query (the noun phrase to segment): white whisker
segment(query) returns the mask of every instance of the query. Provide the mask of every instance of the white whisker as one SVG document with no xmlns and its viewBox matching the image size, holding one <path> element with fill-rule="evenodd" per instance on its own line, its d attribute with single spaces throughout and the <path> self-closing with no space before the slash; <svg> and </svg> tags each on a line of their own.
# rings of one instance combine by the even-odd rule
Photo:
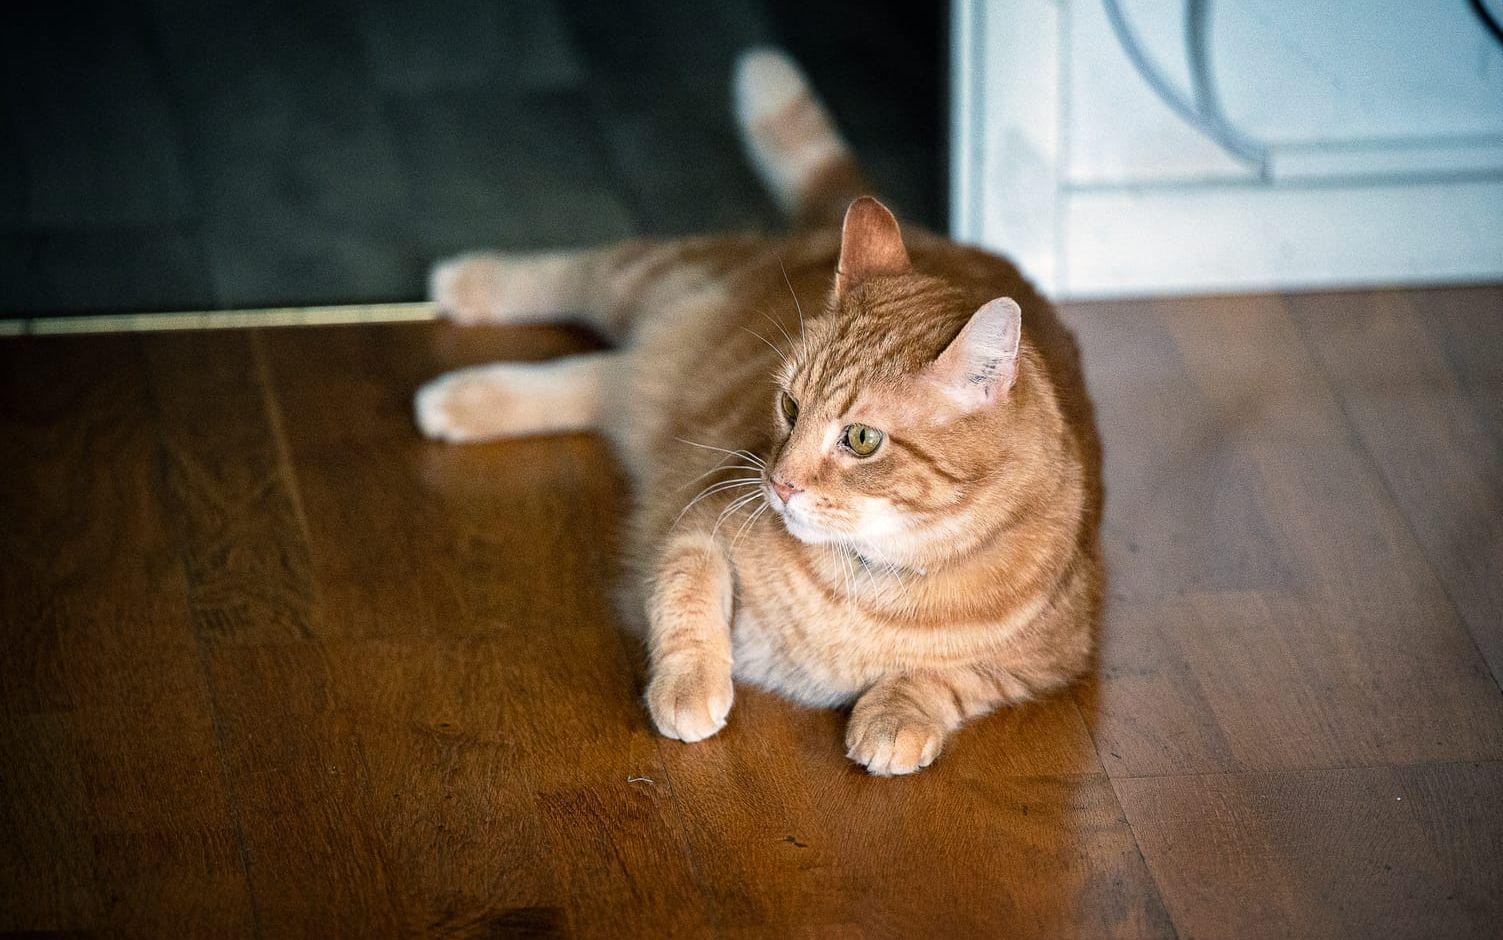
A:
<svg viewBox="0 0 1503 940">
<path fill-rule="evenodd" d="M 780 322 L 776 320 L 764 311 L 758 309 L 758 313 L 779 330 L 787 341 L 791 352 L 795 344 L 794 340 Z"/>
<path fill-rule="evenodd" d="M 697 495 L 683 508 L 675 519 L 673 525 L 676 527 L 693 506 L 703 499 L 718 492 L 750 486 L 761 487 L 761 477 L 717 482 L 706 488 Z"/>
<path fill-rule="evenodd" d="M 748 464 L 727 464 L 721 463 L 677 487 L 681 490 L 717 472 L 736 470 L 745 470 L 759 473 L 763 468 Z"/>
<path fill-rule="evenodd" d="M 732 539 L 731 548 L 733 550 L 748 527 L 755 523 L 758 518 L 770 507 L 770 504 L 764 501 L 742 524 Z"/>
<path fill-rule="evenodd" d="M 799 299 L 791 284 L 791 281 L 781 258 L 780 257 L 779 262 L 780 271 L 794 301 L 799 320 L 801 339 L 806 338 L 803 313 Z"/>
<path fill-rule="evenodd" d="M 760 340 L 777 354 L 782 362 L 786 365 L 789 361 L 784 353 L 774 344 L 759 333 L 747 327 L 743 326 L 739 328 Z"/>
<path fill-rule="evenodd" d="M 674 438 L 680 443 L 733 456 L 744 457 L 761 466 L 765 466 L 765 462 L 762 458 L 748 450 L 731 450 L 715 446 L 692 441 L 682 438 Z"/>
<path fill-rule="evenodd" d="M 724 521 L 742 508 L 759 498 L 762 494 L 758 491 L 740 496 L 722 511 L 716 523 L 712 529 L 710 537 L 713 540 Z"/>
<path fill-rule="evenodd" d="M 875 574 L 865 558 L 860 553 L 856 553 L 856 560 L 866 572 L 868 578 L 875 578 Z"/>
</svg>

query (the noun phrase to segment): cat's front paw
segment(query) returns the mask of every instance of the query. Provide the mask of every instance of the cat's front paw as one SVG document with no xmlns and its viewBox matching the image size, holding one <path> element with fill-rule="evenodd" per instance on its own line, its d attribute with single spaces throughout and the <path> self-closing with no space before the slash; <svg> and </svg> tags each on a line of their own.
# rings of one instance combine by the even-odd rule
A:
<svg viewBox="0 0 1503 940">
<path fill-rule="evenodd" d="M 846 736 L 847 756 L 875 775 L 884 776 L 910 774 L 928 766 L 940 752 L 946 732 L 939 724 L 905 710 L 862 709 L 858 706 L 848 724 Z"/>
<path fill-rule="evenodd" d="M 685 665 L 660 665 L 654 672 L 646 693 L 647 705 L 655 726 L 662 735 L 686 742 L 695 742 L 711 736 L 724 727 L 733 701 L 733 687 L 729 665 L 701 661 Z"/>
</svg>

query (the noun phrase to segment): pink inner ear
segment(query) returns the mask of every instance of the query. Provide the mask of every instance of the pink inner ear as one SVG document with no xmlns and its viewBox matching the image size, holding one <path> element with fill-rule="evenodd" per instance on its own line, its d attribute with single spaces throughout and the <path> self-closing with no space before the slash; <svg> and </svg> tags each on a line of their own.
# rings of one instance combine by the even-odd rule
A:
<svg viewBox="0 0 1503 940">
<path fill-rule="evenodd" d="M 837 273 L 837 291 L 841 292 L 867 278 L 900 274 L 911 271 L 911 263 L 896 219 L 884 205 L 870 196 L 863 196 L 850 205 L 843 223 L 841 250 Z"/>
<path fill-rule="evenodd" d="M 1011 298 L 996 298 L 979 308 L 956 337 L 929 368 L 931 377 L 943 387 L 947 395 L 964 410 L 970 411 L 989 403 L 1007 392 L 1016 381 L 1018 352 L 1021 336 L 1021 309 Z"/>
</svg>

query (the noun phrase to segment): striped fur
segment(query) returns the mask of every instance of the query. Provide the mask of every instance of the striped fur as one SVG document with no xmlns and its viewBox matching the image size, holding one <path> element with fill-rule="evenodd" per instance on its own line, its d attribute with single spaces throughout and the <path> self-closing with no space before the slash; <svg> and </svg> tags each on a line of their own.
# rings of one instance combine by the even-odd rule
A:
<svg viewBox="0 0 1503 940">
<path fill-rule="evenodd" d="M 437 269 L 434 300 L 464 322 L 518 322 L 568 310 L 621 342 L 618 352 L 529 368 L 502 365 L 439 380 L 419 394 L 419 422 L 430 435 L 454 441 L 593 426 L 612 440 L 636 488 L 627 550 L 626 611 L 644 624 L 652 672 L 645 698 L 660 732 L 690 742 L 718 732 L 731 714 L 734 676 L 812 706 L 852 706 L 846 742 L 851 758 L 877 774 L 909 773 L 929 764 L 962 721 L 1055 689 L 1088 668 L 1102 581 L 1097 540 L 1100 505 L 1099 450 L 1072 337 L 1008 262 L 919 231 L 902 239 L 895 224 L 838 231 L 820 226 L 782 237 L 719 236 L 537 257 L 471 256 Z M 1014 357 L 995 330 L 962 329 L 1004 295 L 1022 307 L 1022 335 Z M 887 438 L 872 456 L 860 459 L 840 445 L 842 430 L 855 422 L 883 430 Z M 795 187 L 797 207 L 820 206 L 823 195 Z M 785 393 L 799 403 L 792 428 L 778 403 Z M 798 484 L 786 501 L 772 487 L 773 478 Z M 873 201 L 860 209 L 879 221 L 890 217 Z M 470 379 L 464 408 L 452 400 Z M 1017 310 L 993 304 L 989 316 Z"/>
</svg>

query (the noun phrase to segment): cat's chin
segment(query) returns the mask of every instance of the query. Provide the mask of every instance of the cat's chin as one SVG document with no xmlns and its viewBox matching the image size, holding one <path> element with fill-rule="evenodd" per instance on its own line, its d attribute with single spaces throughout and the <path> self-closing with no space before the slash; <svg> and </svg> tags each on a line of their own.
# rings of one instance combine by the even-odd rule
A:
<svg viewBox="0 0 1503 940">
<path fill-rule="evenodd" d="M 780 516 L 787 531 L 801 542 L 812 545 L 827 544 L 833 541 L 838 541 L 837 537 L 830 533 L 801 521 L 792 513 L 785 509 Z"/>
</svg>

